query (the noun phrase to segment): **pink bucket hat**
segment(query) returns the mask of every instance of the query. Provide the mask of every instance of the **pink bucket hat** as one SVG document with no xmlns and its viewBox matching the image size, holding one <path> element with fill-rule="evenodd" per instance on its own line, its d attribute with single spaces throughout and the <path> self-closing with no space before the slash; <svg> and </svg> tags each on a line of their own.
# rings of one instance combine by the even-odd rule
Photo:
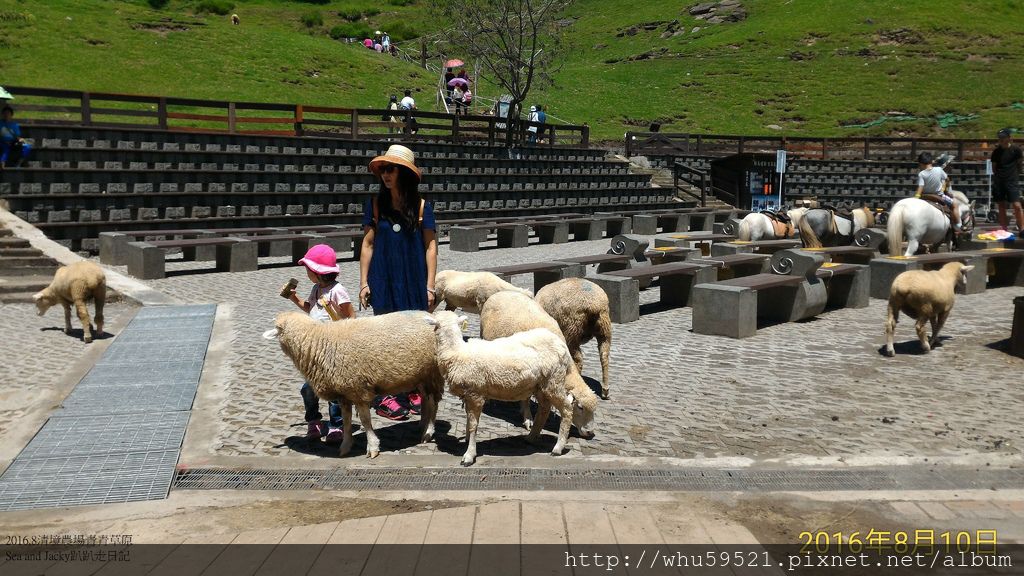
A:
<svg viewBox="0 0 1024 576">
<path fill-rule="evenodd" d="M 340 269 L 338 265 L 335 250 L 330 246 L 323 244 L 319 244 L 310 248 L 302 259 L 298 260 L 298 264 L 305 266 L 316 274 L 324 274 L 339 273 Z"/>
</svg>

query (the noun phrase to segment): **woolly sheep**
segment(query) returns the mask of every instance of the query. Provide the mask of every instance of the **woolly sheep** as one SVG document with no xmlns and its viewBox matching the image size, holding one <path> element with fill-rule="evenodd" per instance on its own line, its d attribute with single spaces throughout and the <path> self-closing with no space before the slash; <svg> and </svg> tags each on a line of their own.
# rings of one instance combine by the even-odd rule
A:
<svg viewBox="0 0 1024 576">
<path fill-rule="evenodd" d="M 896 277 L 891 285 L 886 326 L 886 356 L 895 356 L 893 342 L 894 334 L 900 311 L 916 320 L 915 328 L 925 354 L 939 343 L 939 334 L 953 307 L 955 299 L 955 289 L 957 284 L 966 285 L 966 274 L 974 268 L 958 262 L 949 262 L 937 271 L 916 270 L 903 272 Z M 927 338 L 925 326 L 930 321 L 932 331 L 931 340 Z"/>
<path fill-rule="evenodd" d="M 435 336 L 432 329 L 423 322 L 424 312 L 400 312 L 325 324 L 321 324 L 300 312 L 285 312 L 276 318 L 276 334 L 282 349 L 306 379 L 320 399 L 341 401 L 344 424 L 340 455 L 347 455 L 353 443 L 351 407 L 355 405 L 367 438 L 367 457 L 373 458 L 379 455 L 379 440 L 372 427 L 370 415 L 370 405 L 376 395 L 398 393 L 418 390 L 423 398 L 421 417 L 422 434 L 421 442 L 429 442 L 433 436 L 437 407 L 443 395 L 443 383 L 436 362 Z"/>
<path fill-rule="evenodd" d="M 573 367 L 571 357 L 562 339 L 545 329 L 535 329 L 492 341 L 473 339 L 463 342 L 462 329 L 467 319 L 448 311 L 439 311 L 426 321 L 434 326 L 437 344 L 437 364 L 450 392 L 463 399 L 467 416 L 467 449 L 461 462 L 463 466 L 473 465 L 476 457 L 476 433 L 478 421 L 485 401 L 489 399 L 512 401 L 537 397 L 540 410 L 528 438 L 531 443 L 537 443 L 552 405 L 562 416 L 558 438 L 551 454 L 556 456 L 562 453 L 572 424 L 573 398 L 566 385 L 566 376 Z"/>
<path fill-rule="evenodd" d="M 81 261 L 69 265 L 60 267 L 56 272 L 53 280 L 49 286 L 33 296 L 39 316 L 43 316 L 50 307 L 59 304 L 64 307 L 65 333 L 71 333 L 71 304 L 75 306 L 78 317 L 83 327 L 83 336 L 86 343 L 92 342 L 93 338 L 90 319 L 86 305 L 87 300 L 93 300 L 95 308 L 95 325 L 97 334 L 102 334 L 104 322 L 103 310 L 106 294 L 106 281 L 104 271 L 93 262 Z"/>
<path fill-rule="evenodd" d="M 532 297 L 532 293 L 517 287 L 488 272 L 464 272 L 452 270 L 444 270 L 435 275 L 435 306 L 444 301 L 446 310 L 453 310 L 459 308 L 467 312 L 478 313 L 488 298 L 501 291 L 515 291 Z"/>
<path fill-rule="evenodd" d="M 581 346 L 595 337 L 597 341 L 602 372 L 601 393 L 602 398 L 607 399 L 609 395 L 609 358 L 612 335 L 612 326 L 610 318 L 609 302 L 606 293 L 594 283 L 584 279 L 568 278 L 549 284 L 537 292 L 536 300 L 545 311 L 558 323 L 578 370 L 583 371 L 583 357 Z"/>
<path fill-rule="evenodd" d="M 496 294 L 487 300 L 480 313 L 481 338 L 485 340 L 494 340 L 536 328 L 543 328 L 564 340 L 563 333 L 558 323 L 542 309 L 539 303 L 527 296 L 516 292 L 504 291 Z M 594 436 L 585 427 L 592 419 L 597 407 L 597 397 L 584 381 L 575 365 L 567 377 L 567 384 L 575 399 L 573 417 L 581 436 L 588 438 Z M 530 409 L 530 403 L 528 399 L 521 401 L 521 411 L 525 428 L 531 429 L 533 424 L 533 416 Z"/>
</svg>

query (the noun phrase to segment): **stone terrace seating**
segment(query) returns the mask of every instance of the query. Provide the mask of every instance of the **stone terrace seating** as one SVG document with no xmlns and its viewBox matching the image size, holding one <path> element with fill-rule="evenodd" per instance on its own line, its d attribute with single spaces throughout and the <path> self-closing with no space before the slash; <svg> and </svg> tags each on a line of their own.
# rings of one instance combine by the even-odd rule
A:
<svg viewBox="0 0 1024 576">
<path fill-rule="evenodd" d="M 154 130 L 33 125 L 30 132 L 38 147 L 37 163 L 27 168 L 9 171 L 0 176 L 0 194 L 13 212 L 71 248 L 97 251 L 99 233 L 109 231 L 200 228 L 205 230 L 326 225 L 360 223 L 364 202 L 378 190 L 375 178 L 366 171 L 367 160 L 385 151 L 389 142 L 333 139 L 166 132 Z M 412 144 L 425 173 L 419 191 L 433 203 L 440 221 L 472 219 L 486 221 L 509 216 L 534 218 L 551 214 L 662 210 L 687 205 L 676 200 L 671 190 L 650 187 L 649 176 L 628 173 L 628 163 L 606 159 L 604 150 L 536 147 L 525 148 L 511 160 L 506 148 L 419 142 Z"/>
</svg>

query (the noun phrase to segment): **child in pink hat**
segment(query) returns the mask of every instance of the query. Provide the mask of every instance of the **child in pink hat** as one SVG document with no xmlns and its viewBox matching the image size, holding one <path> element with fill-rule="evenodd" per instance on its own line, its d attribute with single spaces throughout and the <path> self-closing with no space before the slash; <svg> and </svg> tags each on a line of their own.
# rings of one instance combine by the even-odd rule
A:
<svg viewBox="0 0 1024 576">
<path fill-rule="evenodd" d="M 337 282 L 339 269 L 334 248 L 323 244 L 312 246 L 298 263 L 306 268 L 308 278 L 313 284 L 308 300 L 303 300 L 292 290 L 288 297 L 291 301 L 317 321 L 325 323 L 334 320 L 354 318 L 355 314 L 349 295 L 341 284 Z M 306 381 L 300 390 L 305 407 L 305 416 L 307 423 L 307 438 L 318 440 L 326 434 L 326 440 L 330 443 L 339 443 L 342 439 L 342 419 L 340 407 L 337 402 L 329 401 L 329 424 L 326 431 L 319 408 L 319 399 Z"/>
</svg>

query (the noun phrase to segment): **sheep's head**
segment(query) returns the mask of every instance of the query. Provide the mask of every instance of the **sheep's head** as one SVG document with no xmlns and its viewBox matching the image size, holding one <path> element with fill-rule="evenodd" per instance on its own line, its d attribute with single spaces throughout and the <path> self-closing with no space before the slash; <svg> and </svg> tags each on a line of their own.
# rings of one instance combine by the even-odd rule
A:
<svg viewBox="0 0 1024 576">
<path fill-rule="evenodd" d="M 955 283 L 965 287 L 967 283 L 967 274 L 974 269 L 974 265 L 965 265 L 960 262 L 949 262 L 943 266 L 942 270 L 947 274 L 955 278 Z"/>
<path fill-rule="evenodd" d="M 958 281 L 962 286 L 966 287 L 967 283 L 967 274 L 974 269 L 974 265 L 961 265 L 959 272 Z"/>
<path fill-rule="evenodd" d="M 270 339 L 276 337 L 285 353 L 290 355 L 289 352 L 296 339 L 296 336 L 302 331 L 312 325 L 318 325 L 317 322 L 305 314 L 297 312 L 283 312 L 276 317 L 274 329 L 264 333 L 264 337 Z"/>
<path fill-rule="evenodd" d="M 468 328 L 468 319 L 465 315 L 460 315 L 448 310 L 443 310 L 424 317 L 424 321 L 434 327 L 435 333 L 444 329 L 449 329 L 461 335 L 463 331 Z"/>
<path fill-rule="evenodd" d="M 575 367 L 571 366 L 566 382 L 569 389 L 567 399 L 572 407 L 573 415 L 573 423 L 576 427 L 581 437 L 589 439 L 595 435 L 588 428 L 593 419 L 598 406 L 598 397 L 585 382 Z"/>
<path fill-rule="evenodd" d="M 36 305 L 38 315 L 43 316 L 50 307 L 54 306 L 57 302 L 48 288 L 41 291 L 33 295 L 33 299 Z"/>
</svg>

